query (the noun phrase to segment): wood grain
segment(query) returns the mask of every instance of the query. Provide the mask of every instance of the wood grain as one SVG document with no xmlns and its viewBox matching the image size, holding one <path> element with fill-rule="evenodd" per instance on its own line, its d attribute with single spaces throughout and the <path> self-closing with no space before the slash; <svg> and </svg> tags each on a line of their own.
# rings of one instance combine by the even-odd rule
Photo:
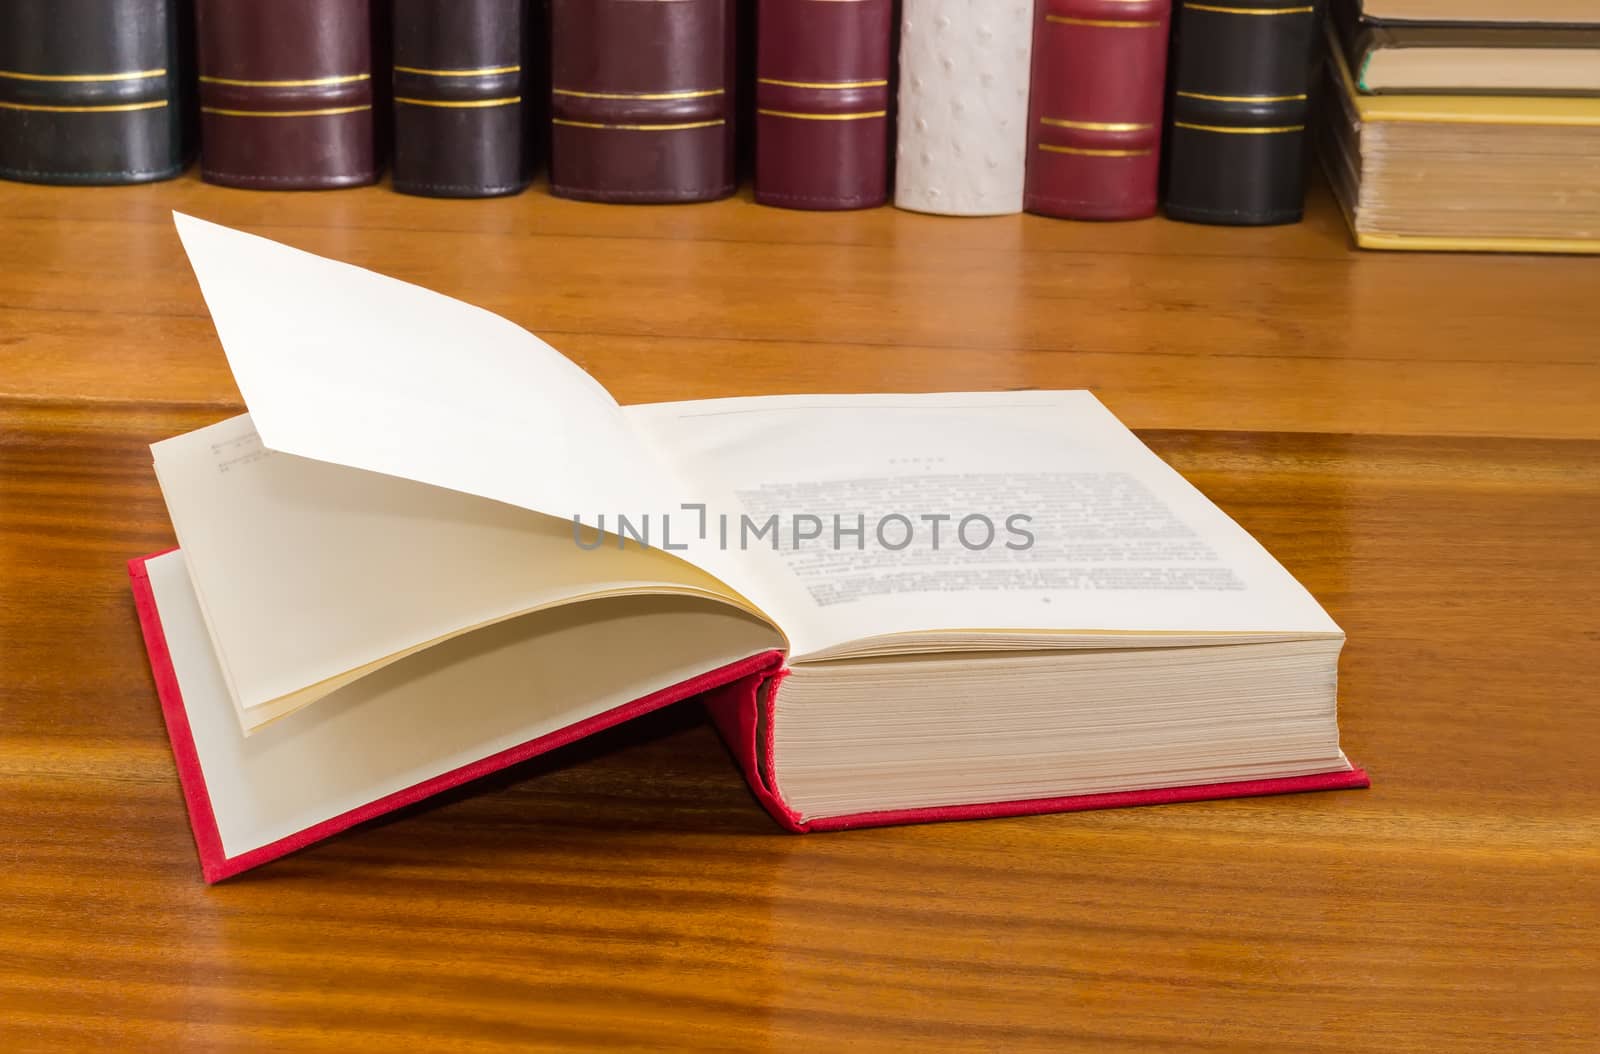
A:
<svg viewBox="0 0 1600 1054">
<path fill-rule="evenodd" d="M 1592 1051 L 1600 1024 L 1600 637 L 1593 616 L 1600 579 L 1600 269 L 1582 259 L 1357 255 L 1320 191 L 1305 225 L 1259 231 L 1053 222 L 1025 216 L 960 222 L 884 210 L 819 218 L 735 202 L 663 210 L 586 206 L 532 193 L 495 202 L 431 202 L 373 190 L 295 196 L 221 191 L 187 179 L 161 186 L 84 191 L 0 184 L 0 1049 L 502 1049 L 1021 1050 Z M 550 337 L 628 401 L 759 392 L 1089 386 L 1298 574 L 1349 632 L 1340 685 L 1344 746 L 1375 778 L 1370 791 L 789 838 L 776 832 L 693 705 L 671 709 L 208 890 L 201 883 L 125 581 L 124 560 L 172 544 L 146 444 L 239 410 L 235 391 L 166 215 L 173 207 L 254 230 L 482 303 Z"/>
</svg>

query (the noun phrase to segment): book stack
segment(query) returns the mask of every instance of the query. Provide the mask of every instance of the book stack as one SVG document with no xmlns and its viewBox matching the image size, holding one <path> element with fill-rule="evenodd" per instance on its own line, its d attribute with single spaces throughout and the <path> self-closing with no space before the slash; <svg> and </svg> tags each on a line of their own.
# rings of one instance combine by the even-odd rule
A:
<svg viewBox="0 0 1600 1054">
<path fill-rule="evenodd" d="M 1600 10 L 1589 0 L 1343 0 L 1333 11 L 1318 137 L 1322 159 L 1359 245 L 1372 248 L 1570 252 L 1600 252 Z"/>
<path fill-rule="evenodd" d="M 126 182 L 175 176 L 196 141 L 183 117 L 197 110 L 200 177 L 211 183 L 260 190 L 328 190 L 377 182 L 388 167 L 397 192 L 477 198 L 520 192 L 546 162 L 551 194 L 611 203 L 692 203 L 730 196 L 749 170 L 757 203 L 790 209 L 843 210 L 886 205 L 941 215 L 1035 214 L 1078 220 L 1130 220 L 1157 213 L 1200 223 L 1267 224 L 1298 220 L 1304 191 L 1304 130 L 1317 16 L 1300 0 L 840 0 L 287 0 L 12 0 L 0 6 L 0 177 L 47 182 Z"/>
</svg>

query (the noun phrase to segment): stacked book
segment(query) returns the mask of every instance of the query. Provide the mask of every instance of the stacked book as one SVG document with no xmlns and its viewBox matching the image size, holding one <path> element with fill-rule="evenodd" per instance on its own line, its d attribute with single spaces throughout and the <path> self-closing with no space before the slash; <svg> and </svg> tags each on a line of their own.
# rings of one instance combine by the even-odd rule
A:
<svg viewBox="0 0 1600 1054">
<path fill-rule="evenodd" d="M 1359 245 L 1372 248 L 1600 252 L 1600 7 L 1588 0 L 1344 0 L 1333 10 L 1319 138 L 1322 158 Z"/>
<path fill-rule="evenodd" d="M 0 5 L 0 177 L 41 182 L 117 183 L 172 177 L 197 148 L 202 178 L 216 184 L 268 190 L 332 189 L 375 182 L 389 166 L 396 191 L 433 196 L 478 197 L 519 192 L 545 163 L 552 194 L 618 203 L 683 203 L 734 194 L 742 171 L 753 170 L 756 202 L 785 209 L 838 210 L 886 205 L 945 215 L 1036 214 L 1090 220 L 1136 219 L 1157 212 L 1201 223 L 1264 224 L 1297 221 L 1302 209 L 1308 92 L 1315 72 L 1316 10 L 1299 0 L 811 0 L 274 0 L 10 0 Z"/>
</svg>

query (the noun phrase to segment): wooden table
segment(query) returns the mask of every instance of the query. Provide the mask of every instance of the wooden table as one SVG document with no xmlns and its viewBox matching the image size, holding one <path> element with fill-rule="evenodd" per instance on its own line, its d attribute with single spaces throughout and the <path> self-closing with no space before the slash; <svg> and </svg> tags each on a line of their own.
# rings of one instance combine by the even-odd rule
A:
<svg viewBox="0 0 1600 1054">
<path fill-rule="evenodd" d="M 1397 1051 L 1596 1051 L 1600 1026 L 1600 263 L 1585 259 L 1357 254 L 1320 189 L 1302 226 L 1272 229 L 930 218 L 891 210 L 826 216 L 757 208 L 745 198 L 703 207 L 625 208 L 558 202 L 539 191 L 492 202 L 435 202 L 374 190 L 275 196 L 209 188 L 192 179 L 135 189 L 61 189 L 0 184 L 0 1049 L 541 1049 L 606 1045 L 812 1052 L 839 1048 Z M 1374 775 L 1372 790 L 794 838 L 782 835 L 753 801 L 699 710 L 682 705 L 216 887 L 202 885 L 127 586 L 123 561 L 173 544 L 145 445 L 243 409 L 167 214 L 174 207 L 411 280 L 495 310 L 547 337 L 627 401 L 781 392 L 1088 387 L 1288 564 L 1349 632 L 1340 703 L 1345 749 Z"/>
</svg>

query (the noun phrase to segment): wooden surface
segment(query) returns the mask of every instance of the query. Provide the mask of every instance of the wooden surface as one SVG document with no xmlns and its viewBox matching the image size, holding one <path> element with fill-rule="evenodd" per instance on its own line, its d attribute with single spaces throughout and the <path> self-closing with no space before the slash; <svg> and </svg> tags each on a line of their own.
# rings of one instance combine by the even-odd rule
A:
<svg viewBox="0 0 1600 1054">
<path fill-rule="evenodd" d="M 886 210 L 831 216 L 766 210 L 741 199 L 704 207 L 626 208 L 559 202 L 537 192 L 493 202 L 431 202 L 374 190 L 275 196 L 209 188 L 189 178 L 166 186 L 73 190 L 0 184 L 0 1049 L 547 1049 L 604 1045 L 807 1052 L 843 1048 L 1009 1050 L 1595 1051 L 1600 1014 L 1600 264 L 1586 259 L 1355 254 L 1322 190 L 1303 225 L 1262 231 L 1035 219 L 946 220 Z M 795 838 L 779 834 L 693 705 L 659 714 L 211 889 L 202 885 L 125 580 L 124 560 L 173 543 L 145 445 L 242 409 L 167 213 L 176 207 L 479 302 L 542 334 L 628 401 L 759 393 L 1087 386 L 1281 558 L 1349 631 L 1340 691 L 1344 746 L 1375 778 L 1372 790 Z"/>
</svg>

